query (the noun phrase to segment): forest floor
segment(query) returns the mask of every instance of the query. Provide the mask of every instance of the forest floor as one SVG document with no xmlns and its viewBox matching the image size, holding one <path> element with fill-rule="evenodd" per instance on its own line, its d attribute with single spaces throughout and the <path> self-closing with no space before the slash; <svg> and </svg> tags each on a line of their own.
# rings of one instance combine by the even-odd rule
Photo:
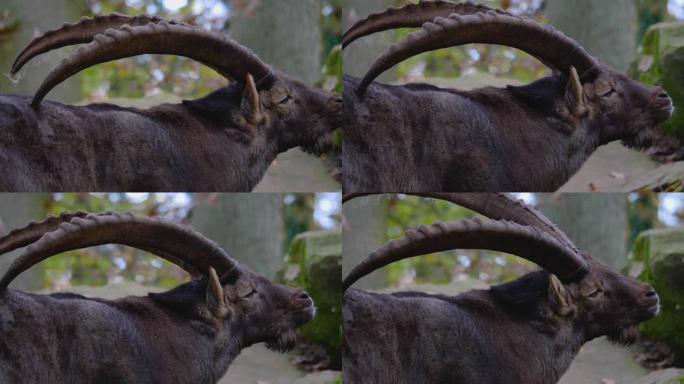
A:
<svg viewBox="0 0 684 384">
<path fill-rule="evenodd" d="M 299 149 L 295 148 L 279 155 L 266 172 L 263 178 L 257 185 L 254 190 L 256 192 L 323 192 L 327 191 L 331 192 L 341 190 L 341 185 L 332 177 L 328 174 L 328 167 L 323 160 L 303 152 Z"/>
<path fill-rule="evenodd" d="M 256 344 L 243 350 L 233 362 L 229 368 L 227 374 L 220 380 L 218 384 L 326 384 L 332 382 L 338 373 L 333 371 L 322 371 L 308 374 L 298 369 L 293 362 L 295 355 L 291 353 L 283 354 L 269 350 L 262 344 Z M 156 287 L 149 287 L 127 282 L 120 284 L 112 284 L 102 287 L 91 287 L 79 286 L 70 288 L 63 291 L 76 293 L 91 297 L 114 299 L 132 295 L 143 296 L 150 292 L 159 292 L 163 290 Z M 39 293 L 50 293 L 45 290 Z"/>
<path fill-rule="evenodd" d="M 650 159 L 647 154 L 629 149 L 617 142 L 615 142 L 601 147 L 590 157 L 577 174 L 572 177 L 560 190 L 560 192 L 587 192 L 591 191 L 606 192 L 629 192 L 630 186 L 638 179 L 648 172 L 658 168 L 659 164 Z"/>
</svg>

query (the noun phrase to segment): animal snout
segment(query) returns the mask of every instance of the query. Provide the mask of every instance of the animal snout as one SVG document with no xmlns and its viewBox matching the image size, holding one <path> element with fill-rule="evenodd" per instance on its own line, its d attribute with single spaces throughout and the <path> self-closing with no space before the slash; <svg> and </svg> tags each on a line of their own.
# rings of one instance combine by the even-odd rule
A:
<svg viewBox="0 0 684 384">
<path fill-rule="evenodd" d="M 655 307 L 659 305 L 659 298 L 655 289 L 650 286 L 644 288 L 639 301 L 641 305 L 645 307 Z"/>
<path fill-rule="evenodd" d="M 297 291 L 294 296 L 295 301 L 301 302 L 306 305 L 310 305 L 313 301 L 309 294 L 306 291 L 302 290 Z"/>
<path fill-rule="evenodd" d="M 299 294 L 298 297 L 301 300 L 310 300 L 310 299 L 309 295 L 305 292 L 303 292 Z"/>
<path fill-rule="evenodd" d="M 669 95 L 664 89 L 660 87 L 656 87 L 654 94 L 655 99 L 659 101 L 665 103 L 670 104 L 673 102 L 672 101 Z"/>
</svg>

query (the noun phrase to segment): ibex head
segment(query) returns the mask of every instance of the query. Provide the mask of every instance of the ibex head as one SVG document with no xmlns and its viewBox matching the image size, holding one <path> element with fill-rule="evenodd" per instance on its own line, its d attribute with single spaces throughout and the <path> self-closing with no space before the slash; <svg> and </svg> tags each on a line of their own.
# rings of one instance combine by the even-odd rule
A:
<svg viewBox="0 0 684 384">
<path fill-rule="evenodd" d="M 659 297 L 651 286 L 621 275 L 578 249 L 563 232 L 539 211 L 503 194 L 471 194 L 427 193 L 420 195 L 450 201 L 493 219 L 486 222 L 476 218 L 422 226 L 407 231 L 404 237 L 388 242 L 357 265 L 343 280 L 343 289 L 349 288 L 355 281 L 381 267 L 406 258 L 454 249 L 488 249 L 516 255 L 538 264 L 545 270 L 531 273 L 509 283 L 493 287 L 491 291 L 495 298 L 512 310 L 527 316 L 542 316 L 546 323 L 561 329 L 579 330 L 583 342 L 606 334 L 613 341 L 625 344 L 633 342 L 637 334 L 637 325 L 656 316 L 659 311 Z"/>
<path fill-rule="evenodd" d="M 167 292 L 149 295 L 160 305 L 169 309 L 177 316 L 199 321 L 210 326 L 218 340 L 225 340 L 226 344 L 236 339 L 242 347 L 263 341 L 271 348 L 282 351 L 292 348 L 295 342 L 295 329 L 314 318 L 315 310 L 313 300 L 301 289 L 296 289 L 276 284 L 240 265 L 215 243 L 188 227 L 160 219 L 117 213 L 94 214 L 83 212 L 61 214 L 13 231 L 0 238 L 0 255 L 21 247 L 27 246 L 24 251 L 12 264 L 0 281 L 0 296 L 17 275 L 39 262 L 61 252 L 109 243 L 127 245 L 147 251 L 177 264 L 192 275 L 194 279 Z"/>
<path fill-rule="evenodd" d="M 167 54 L 188 57 L 212 68 L 231 81 L 231 85 L 198 100 L 183 102 L 191 114 L 223 127 L 240 129 L 254 140 L 274 139 L 281 152 L 296 145 L 317 155 L 325 151 L 331 146 L 330 133 L 339 125 L 342 100 L 333 93 L 313 88 L 293 79 L 270 66 L 251 51 L 223 35 L 209 32 L 179 21 L 167 21 L 155 17 L 141 16 L 131 17 L 119 14 L 91 17 L 85 17 L 75 24 L 67 24 L 33 39 L 14 61 L 10 74 L 14 75 L 32 58 L 42 53 L 68 45 L 87 43 L 65 59 L 50 73 L 34 96 L 31 105 L 36 109 L 50 90 L 69 77 L 91 66 L 118 59 L 144 54 Z"/>
<path fill-rule="evenodd" d="M 468 2 L 459 4 L 441 0 L 424 0 L 417 4 L 410 4 L 371 15 L 352 26 L 343 37 L 343 47 L 359 38 L 379 31 L 404 27 L 421 28 L 395 44 L 373 64 L 362 80 L 356 92 L 362 96 L 370 84 L 382 73 L 397 64 L 418 54 L 438 49 L 476 43 L 504 45 L 522 50 L 535 57 L 554 71 L 553 75 L 525 87 L 507 87 L 518 101 L 538 110 L 550 122 L 558 121 L 574 130 L 587 131 L 603 142 L 619 140 L 632 147 L 641 148 L 650 145 L 657 133 L 656 126 L 669 118 L 673 111 L 672 101 L 662 88 L 640 83 L 600 62 L 575 41 L 549 25 L 542 25 L 531 19 L 513 15 L 507 12 Z"/>
</svg>

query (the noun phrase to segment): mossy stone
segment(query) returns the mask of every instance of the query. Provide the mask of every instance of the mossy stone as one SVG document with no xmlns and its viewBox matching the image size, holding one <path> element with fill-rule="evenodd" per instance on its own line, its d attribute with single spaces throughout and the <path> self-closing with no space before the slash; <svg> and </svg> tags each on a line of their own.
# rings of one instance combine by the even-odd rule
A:
<svg viewBox="0 0 684 384">
<path fill-rule="evenodd" d="M 636 260 L 643 262 L 643 269 L 638 278 L 652 285 L 659 295 L 661 302 L 661 313 L 654 319 L 642 324 L 641 328 L 643 332 L 667 343 L 673 348 L 679 362 L 684 361 L 684 228 L 652 229 L 641 233 L 635 242 L 633 255 Z"/>
<path fill-rule="evenodd" d="M 321 345 L 325 348 L 331 358 L 331 368 L 336 369 L 341 367 L 341 344 L 342 338 L 341 315 L 341 284 L 342 262 L 342 231 L 317 231 L 307 232 L 297 235 L 291 244 L 286 260 L 285 267 L 278 273 L 277 278 L 290 285 L 303 287 L 312 297 L 317 308 L 316 318 L 301 328 L 301 333 L 306 339 Z"/>
<path fill-rule="evenodd" d="M 684 140 L 684 108 L 680 108 L 684 103 L 684 21 L 668 22 L 656 24 L 650 27 L 646 33 L 639 49 L 637 59 L 630 67 L 630 76 L 648 84 L 660 84 L 672 98 L 675 106 L 679 106 L 669 120 L 660 126 L 663 131 L 674 134 Z"/>
</svg>

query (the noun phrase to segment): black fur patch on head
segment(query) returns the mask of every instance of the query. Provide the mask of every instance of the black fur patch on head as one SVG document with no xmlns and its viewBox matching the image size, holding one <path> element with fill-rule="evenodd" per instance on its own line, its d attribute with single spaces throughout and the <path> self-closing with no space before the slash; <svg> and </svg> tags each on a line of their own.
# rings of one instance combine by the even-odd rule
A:
<svg viewBox="0 0 684 384">
<path fill-rule="evenodd" d="M 182 103 L 194 113 L 217 123 L 222 123 L 231 122 L 233 115 L 239 113 L 240 104 L 242 99 L 242 93 L 244 86 L 236 83 L 213 92 L 202 98 L 194 100 L 183 100 Z"/>
<path fill-rule="evenodd" d="M 533 313 L 540 303 L 546 301 L 548 296 L 549 274 L 545 271 L 535 271 L 511 282 L 491 287 L 490 291 L 495 299 L 517 311 L 528 313 Z"/>
<path fill-rule="evenodd" d="M 196 279 L 165 292 L 159 293 L 148 293 L 149 297 L 161 304 L 177 312 L 186 313 L 194 312 L 198 304 L 204 300 L 206 293 L 208 282 L 208 280 L 205 276 L 200 279 Z"/>
<path fill-rule="evenodd" d="M 508 86 L 507 88 L 513 95 L 532 106 L 546 108 L 557 97 L 564 95 L 565 89 L 567 85 L 567 78 L 564 76 L 560 76 L 556 75 L 543 78 L 524 86 Z"/>
</svg>

